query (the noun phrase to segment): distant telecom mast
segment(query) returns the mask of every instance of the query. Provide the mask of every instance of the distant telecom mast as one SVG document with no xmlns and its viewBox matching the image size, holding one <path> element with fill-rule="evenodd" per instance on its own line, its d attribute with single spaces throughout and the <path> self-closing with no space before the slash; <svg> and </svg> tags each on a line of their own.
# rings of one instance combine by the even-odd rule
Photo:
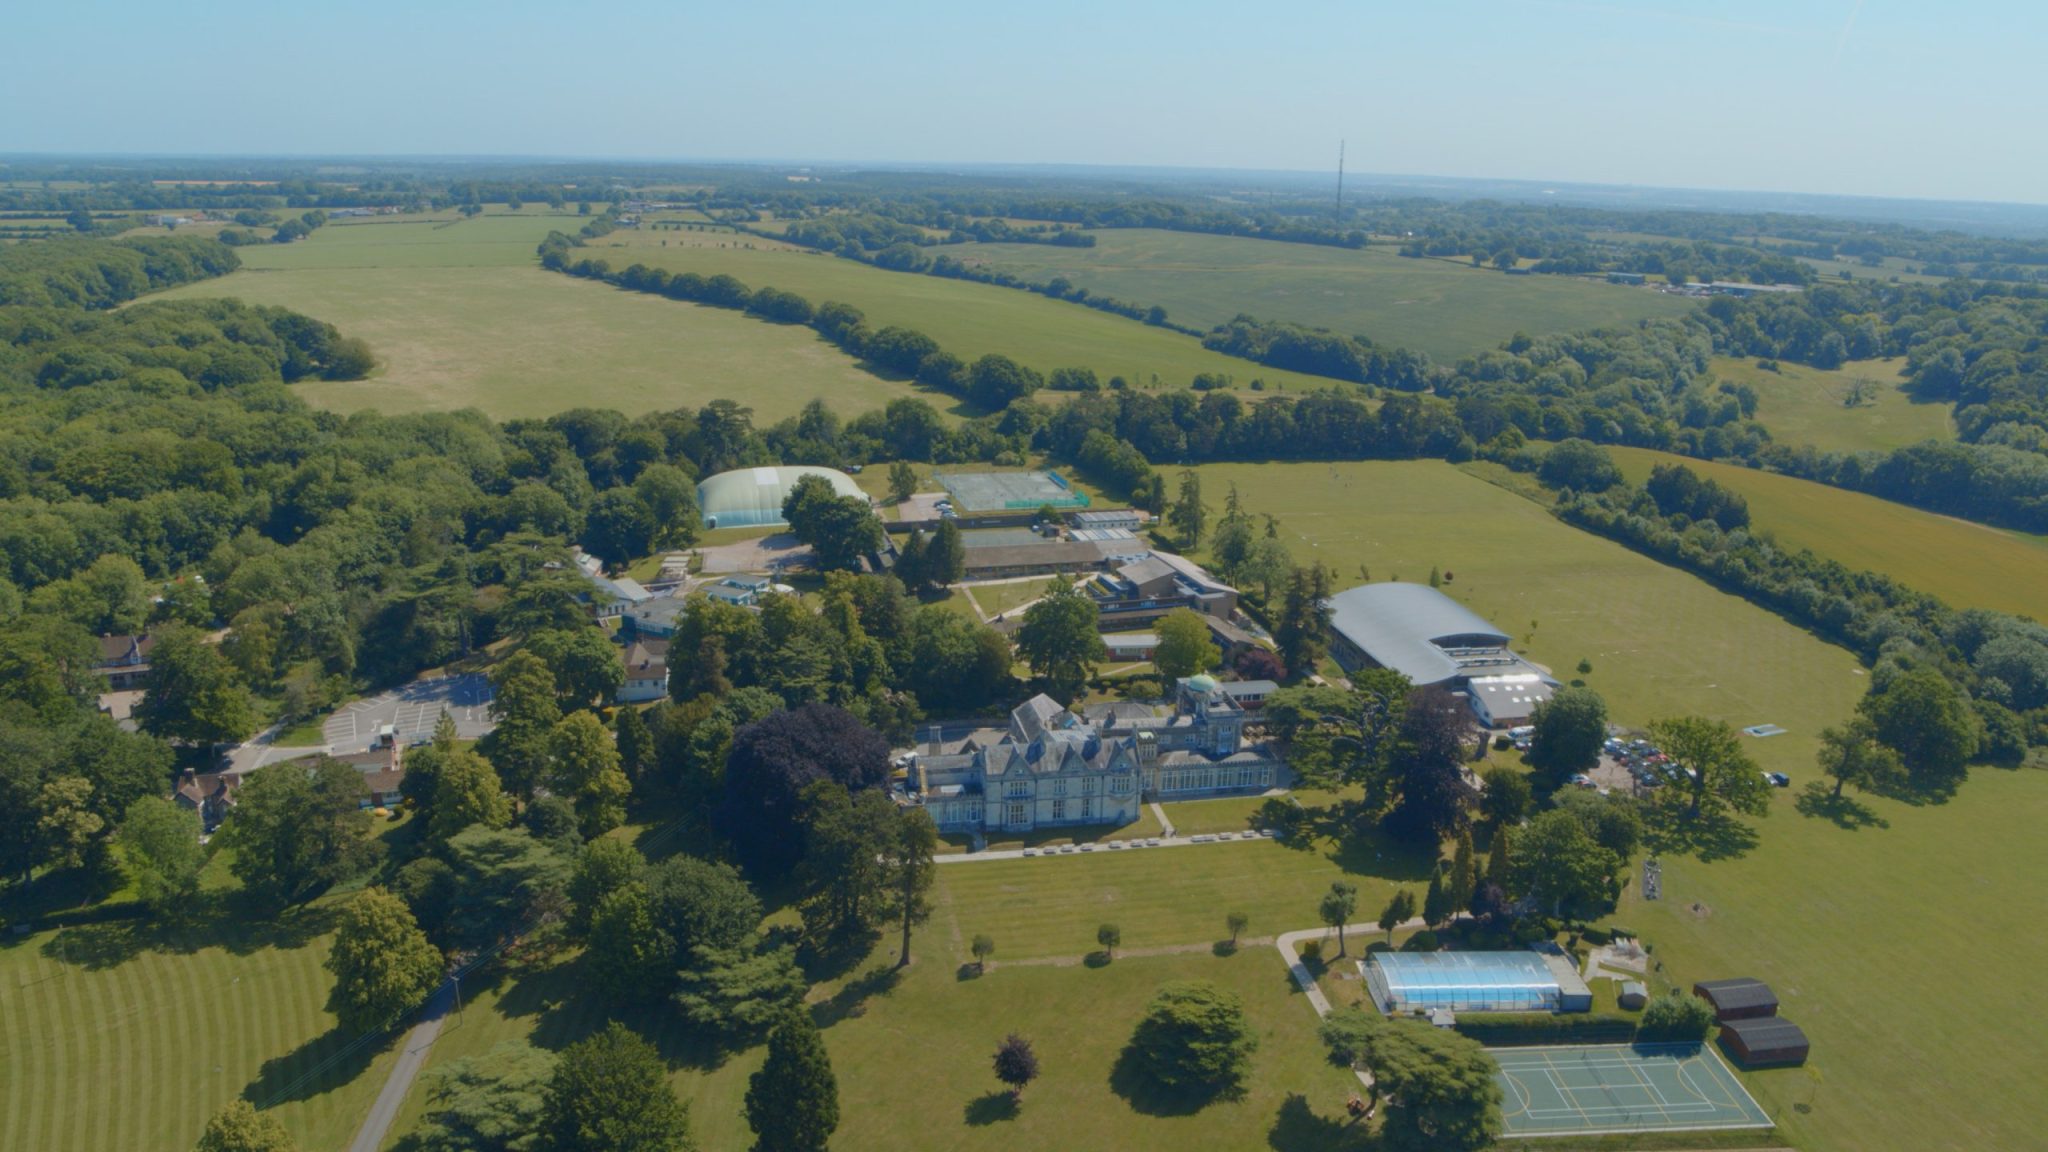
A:
<svg viewBox="0 0 2048 1152">
<path fill-rule="evenodd" d="M 1345 151 L 1345 141 L 1340 139 L 1340 150 L 1337 174 L 1336 197 L 1334 220 L 1335 225 L 1341 229 L 1342 225 L 1342 208 L 1343 186 Z"/>
</svg>

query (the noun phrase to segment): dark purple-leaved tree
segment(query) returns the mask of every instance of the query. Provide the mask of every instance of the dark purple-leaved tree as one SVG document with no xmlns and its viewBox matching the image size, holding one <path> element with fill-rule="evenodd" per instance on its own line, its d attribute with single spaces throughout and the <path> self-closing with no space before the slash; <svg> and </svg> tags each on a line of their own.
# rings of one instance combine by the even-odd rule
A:
<svg viewBox="0 0 2048 1152">
<path fill-rule="evenodd" d="M 739 859 L 749 868 L 771 876 L 786 873 L 802 857 L 801 792 L 814 781 L 833 780 L 854 791 L 882 784 L 888 773 L 888 746 L 883 738 L 840 707 L 814 703 L 769 715 L 737 730 L 727 761 L 723 801 L 716 816 L 719 827 L 732 842 Z"/>
</svg>

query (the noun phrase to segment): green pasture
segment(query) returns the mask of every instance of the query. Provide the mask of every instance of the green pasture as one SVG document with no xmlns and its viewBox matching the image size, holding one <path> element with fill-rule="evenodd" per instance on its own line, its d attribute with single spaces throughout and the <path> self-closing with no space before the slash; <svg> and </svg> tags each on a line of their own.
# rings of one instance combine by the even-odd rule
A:
<svg viewBox="0 0 2048 1152">
<path fill-rule="evenodd" d="M 1832 371 L 1781 361 L 1777 372 L 1756 367 L 1755 360 L 1716 356 L 1711 367 L 1716 379 L 1750 386 L 1759 394 L 1756 418 L 1768 428 L 1776 441 L 1792 445 L 1809 445 L 1828 452 L 1888 450 L 1929 439 L 1953 440 L 1955 433 L 1948 405 L 1914 401 L 1902 388 L 1903 359 L 1852 361 Z M 1868 381 L 1874 386 L 1869 400 L 1854 408 L 1843 406 L 1853 381 Z"/>
<path fill-rule="evenodd" d="M 696 407 L 716 398 L 735 398 L 753 408 L 760 425 L 793 414 L 818 397 L 847 417 L 903 396 L 924 395 L 946 409 L 957 404 L 952 398 L 874 376 L 806 328 L 765 324 L 736 313 L 629 293 L 526 266 L 433 267 L 417 265 L 390 268 L 330 267 L 243 272 L 167 292 L 172 297 L 226 296 L 299 310 L 369 341 L 380 363 L 368 381 L 303 383 L 298 390 L 312 405 L 342 411 L 369 409 L 390 413 L 478 407 L 496 418 L 536 417 L 579 406 L 608 406 L 630 413 Z"/>
<path fill-rule="evenodd" d="M 0 947 L 0 1148 L 46 1152 L 122 1150 L 180 1152 L 191 1147 L 210 1114 L 245 1093 L 260 1104 L 349 1044 L 324 1006 L 333 978 L 321 965 L 328 946 L 327 908 L 296 912 L 280 928 L 217 922 L 182 929 L 123 921 L 8 938 Z M 290 1093 L 273 1112 L 308 1150 L 342 1149 L 362 1120 L 395 1057 L 396 1045 L 367 1045 Z"/>
<path fill-rule="evenodd" d="M 1707 977 L 1756 976 L 1773 985 L 1783 1014 L 1805 1029 L 1813 1045 L 1809 1067 L 1749 1073 L 1744 1082 L 1779 1125 L 1782 1143 L 1807 1150 L 1966 1149 L 2027 1146 L 2036 1140 L 2038 1085 L 2048 1070 L 2033 1024 L 2048 1010 L 2048 992 L 2036 976 L 2040 922 L 2017 892 L 2048 868 L 2048 843 L 2037 832 L 2048 815 L 2048 771 L 1978 768 L 1954 801 L 1924 808 L 1862 797 L 1837 811 L 1781 793 L 1756 849 L 1744 858 L 1705 864 L 1668 855 L 1662 862 L 1662 900 L 1637 901 L 1633 887 L 1617 920 L 1650 939 L 1667 976 L 1683 986 Z"/>
<path fill-rule="evenodd" d="M 1616 448 L 1612 454 L 1629 479 L 1640 483 L 1657 463 L 1679 463 L 1740 493 L 1749 504 L 1753 529 L 1770 534 L 1781 546 L 1808 549 L 1851 568 L 1882 572 L 1912 588 L 1938 596 L 1957 608 L 1981 607 L 2048 619 L 2048 538 L 2017 533 L 1931 513 L 1874 497 L 1801 479 L 1728 464 L 1708 463 L 1644 449 Z"/>
<path fill-rule="evenodd" d="M 1451 577 L 1442 590 L 1514 636 L 1515 646 L 1564 680 L 1576 678 L 1579 660 L 1591 661 L 1587 684 L 1604 694 L 1617 721 L 1635 726 L 1672 715 L 1705 714 L 1742 726 L 1777 722 L 1790 734 L 1755 743 L 1750 750 L 1769 766 L 1809 776 L 1818 730 L 1847 716 L 1868 682 L 1853 657 L 1762 610 L 1680 571 L 1557 521 L 1540 506 L 1445 463 L 1417 461 L 1203 466 L 1203 491 L 1219 508 L 1232 482 L 1250 511 L 1276 515 L 1297 563 L 1323 562 L 1333 568 L 1339 591 L 1359 583 L 1362 564 L 1374 580 L 1424 581 L 1434 566 Z"/>
<path fill-rule="evenodd" d="M 797 293 L 817 305 L 831 299 L 862 309 L 871 327 L 904 326 L 924 332 L 945 349 L 969 361 L 987 353 L 1002 353 L 1045 373 L 1060 367 L 1092 367 L 1105 381 L 1114 374 L 1147 386 L 1156 375 L 1162 386 L 1180 388 L 1202 372 L 1231 375 L 1242 385 L 1254 378 L 1296 389 L 1325 380 L 1276 370 L 1204 349 L 1194 337 L 1015 289 L 885 270 L 837 257 L 803 251 L 757 237 L 740 237 L 723 247 L 659 243 L 679 234 L 650 231 L 620 231 L 591 242 L 583 254 L 608 261 L 615 270 L 637 262 L 673 272 L 732 275 L 754 288 L 770 286 Z M 1057 400 L 1060 394 L 1042 393 L 1040 399 Z"/>
<path fill-rule="evenodd" d="M 529 208 L 516 215 L 484 215 L 473 218 L 370 217 L 337 219 L 292 244 L 249 245 L 237 250 L 245 269 L 317 270 L 526 266 L 536 263 L 535 249 L 550 231 L 576 231 L 576 216 Z"/>
<path fill-rule="evenodd" d="M 1385 246 L 1357 250 L 1157 230 L 1096 230 L 1097 246 L 1085 249 L 1022 244 L 965 245 L 942 249 L 959 260 L 982 263 L 1040 283 L 1060 276 L 1087 290 L 1148 306 L 1163 306 L 1175 322 L 1208 329 L 1242 313 L 1322 327 L 1428 353 L 1443 362 L 1495 348 L 1519 330 L 1536 334 L 1630 323 L 1646 317 L 1677 315 L 1691 307 L 1686 300 L 1651 291 L 1558 276 L 1515 276 L 1440 260 L 1402 258 Z"/>
</svg>

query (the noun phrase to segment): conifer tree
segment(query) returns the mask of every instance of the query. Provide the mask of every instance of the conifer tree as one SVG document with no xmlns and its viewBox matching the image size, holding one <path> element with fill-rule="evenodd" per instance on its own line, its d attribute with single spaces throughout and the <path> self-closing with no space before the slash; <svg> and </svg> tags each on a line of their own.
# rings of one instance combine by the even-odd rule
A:
<svg viewBox="0 0 2048 1152">
<path fill-rule="evenodd" d="M 823 1041 L 808 1012 L 798 1005 L 786 1011 L 769 1036 L 764 1065 L 751 1077 L 744 1103 L 750 1127 L 756 1135 L 755 1152 L 822 1152 L 839 1122 L 837 1085 Z"/>
</svg>

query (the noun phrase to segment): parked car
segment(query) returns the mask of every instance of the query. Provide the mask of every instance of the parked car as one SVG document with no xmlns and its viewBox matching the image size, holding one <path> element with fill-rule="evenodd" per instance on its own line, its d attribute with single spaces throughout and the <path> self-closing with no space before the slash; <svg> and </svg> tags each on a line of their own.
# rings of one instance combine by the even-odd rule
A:
<svg viewBox="0 0 2048 1152">
<path fill-rule="evenodd" d="M 1790 786 L 1790 780 L 1788 775 L 1778 772 L 1765 773 L 1766 778 L 1774 787 L 1785 788 Z"/>
</svg>

